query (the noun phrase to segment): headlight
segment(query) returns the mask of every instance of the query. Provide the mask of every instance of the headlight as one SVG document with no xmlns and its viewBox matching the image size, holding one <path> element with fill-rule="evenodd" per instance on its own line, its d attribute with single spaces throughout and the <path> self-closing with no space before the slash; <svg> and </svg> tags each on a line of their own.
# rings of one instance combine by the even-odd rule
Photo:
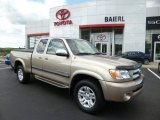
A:
<svg viewBox="0 0 160 120">
<path fill-rule="evenodd" d="M 109 70 L 110 74 L 112 78 L 120 80 L 121 79 L 126 79 L 131 78 L 128 71 L 126 70 Z"/>
</svg>

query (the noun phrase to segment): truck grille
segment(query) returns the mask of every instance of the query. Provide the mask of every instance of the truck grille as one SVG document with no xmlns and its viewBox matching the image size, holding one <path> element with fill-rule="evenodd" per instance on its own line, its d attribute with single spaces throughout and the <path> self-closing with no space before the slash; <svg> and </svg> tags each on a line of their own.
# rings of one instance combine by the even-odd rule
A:
<svg viewBox="0 0 160 120">
<path fill-rule="evenodd" d="M 141 73 L 141 70 L 139 69 L 135 69 L 137 70 L 133 70 L 133 78 L 134 80 L 140 77 Z"/>
</svg>

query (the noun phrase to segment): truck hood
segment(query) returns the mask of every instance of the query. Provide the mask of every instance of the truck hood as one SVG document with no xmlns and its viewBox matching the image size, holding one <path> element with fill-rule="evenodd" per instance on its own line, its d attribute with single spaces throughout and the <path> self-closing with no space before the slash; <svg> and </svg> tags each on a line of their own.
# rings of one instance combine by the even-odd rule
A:
<svg viewBox="0 0 160 120">
<path fill-rule="evenodd" d="M 134 61 L 128 59 L 117 57 L 108 56 L 104 55 L 86 55 L 84 56 L 78 56 L 79 59 L 84 62 L 89 63 L 87 64 L 99 65 L 103 67 L 106 66 L 104 67 L 108 66 L 110 68 L 125 69 L 135 69 L 141 67 L 141 65 Z"/>
</svg>

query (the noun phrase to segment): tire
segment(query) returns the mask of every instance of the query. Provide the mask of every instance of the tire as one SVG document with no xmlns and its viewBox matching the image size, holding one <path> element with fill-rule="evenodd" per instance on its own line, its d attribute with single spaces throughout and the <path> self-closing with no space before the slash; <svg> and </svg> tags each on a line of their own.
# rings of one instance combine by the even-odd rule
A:
<svg viewBox="0 0 160 120">
<path fill-rule="evenodd" d="M 17 78 L 19 82 L 24 84 L 29 82 L 30 80 L 30 74 L 26 73 L 25 72 L 23 67 L 22 66 L 18 66 L 17 69 Z"/>
<path fill-rule="evenodd" d="M 147 59 L 145 59 L 144 62 L 145 65 L 148 65 L 149 64 L 149 60 Z"/>
<path fill-rule="evenodd" d="M 158 71 L 160 74 L 160 62 L 158 65 Z"/>
<path fill-rule="evenodd" d="M 78 106 L 81 110 L 91 114 L 100 112 L 103 108 L 105 103 L 102 91 L 100 87 L 97 83 L 92 80 L 93 81 L 89 80 L 83 80 L 79 82 L 75 85 L 73 93 L 73 98 Z"/>
</svg>

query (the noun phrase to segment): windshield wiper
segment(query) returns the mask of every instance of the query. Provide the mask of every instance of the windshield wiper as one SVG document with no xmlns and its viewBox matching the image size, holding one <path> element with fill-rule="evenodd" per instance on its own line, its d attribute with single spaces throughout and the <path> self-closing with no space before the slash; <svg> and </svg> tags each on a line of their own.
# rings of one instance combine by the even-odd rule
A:
<svg viewBox="0 0 160 120">
<path fill-rule="evenodd" d="M 98 52 L 96 53 L 91 54 L 93 55 L 101 55 L 103 53 Z"/>
<path fill-rule="evenodd" d="M 92 55 L 92 53 L 78 53 L 75 55 Z"/>
<path fill-rule="evenodd" d="M 98 52 L 96 53 L 78 53 L 75 55 L 100 55 L 102 53 Z"/>
</svg>

